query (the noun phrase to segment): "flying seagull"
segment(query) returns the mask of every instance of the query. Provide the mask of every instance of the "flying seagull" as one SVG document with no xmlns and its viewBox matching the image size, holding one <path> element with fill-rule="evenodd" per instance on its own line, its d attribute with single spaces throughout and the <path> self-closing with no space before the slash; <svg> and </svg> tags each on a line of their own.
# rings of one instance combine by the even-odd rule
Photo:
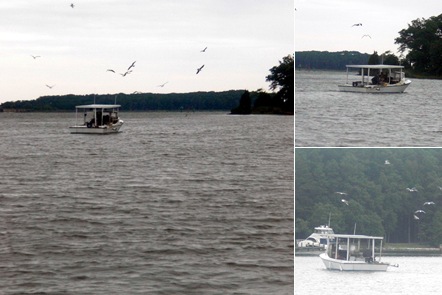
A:
<svg viewBox="0 0 442 295">
<path fill-rule="evenodd" d="M 48 85 L 46 84 L 47 87 L 51 89 L 56 85 Z"/>
<path fill-rule="evenodd" d="M 409 189 L 411 188 L 405 188 L 410 192 L 418 192 L 418 191 L 414 186 L 413 188 Z"/>
<path fill-rule="evenodd" d="M 36 56 L 32 55 L 30 56 L 34 59 L 41 57 L 42 56 Z"/>
<path fill-rule="evenodd" d="M 388 161 L 390 160 L 385 160 L 385 165 L 389 165 L 392 164 Z"/>
<path fill-rule="evenodd" d="M 136 67 L 135 66 L 136 61 L 135 61 L 128 67 L 127 71 L 129 71 L 132 67 Z"/>
<path fill-rule="evenodd" d="M 348 201 L 344 199 L 343 199 L 340 201 L 344 203 L 348 206 L 349 205 Z"/>
<path fill-rule="evenodd" d="M 415 215 L 413 216 L 415 220 L 419 220 L 419 217 Z"/>
<path fill-rule="evenodd" d="M 430 202 L 426 202 L 423 204 L 424 206 L 427 205 L 435 205 L 435 203 L 431 201 Z"/>
<path fill-rule="evenodd" d="M 129 70 L 124 73 L 120 73 L 120 75 L 124 77 L 132 72 L 131 70 L 129 71 Z"/>
<path fill-rule="evenodd" d="M 115 73 L 116 72 L 112 69 L 107 69 L 107 71 Z"/>
<path fill-rule="evenodd" d="M 75 7 L 73 6 L 75 6 L 72 2 L 70 6 L 73 8 Z"/>
<path fill-rule="evenodd" d="M 198 67 L 196 74 L 197 74 L 201 71 L 204 66 L 203 64 L 199 69 Z"/>
<path fill-rule="evenodd" d="M 205 47 L 204 49 L 199 52 L 206 52 L 206 51 L 208 47 Z"/>
<path fill-rule="evenodd" d="M 367 34 L 364 35 L 360 38 L 369 37 L 371 40 L 371 36 Z"/>
<path fill-rule="evenodd" d="M 424 213 L 425 215 L 426 212 L 422 210 L 417 210 L 413 213 L 417 214 L 418 213 Z"/>
<path fill-rule="evenodd" d="M 355 26 L 362 26 L 362 23 L 356 23 L 358 24 L 353 24 L 352 27 Z"/>
<path fill-rule="evenodd" d="M 347 193 L 343 192 L 334 192 L 337 194 L 343 195 L 347 195 Z"/>
<path fill-rule="evenodd" d="M 159 87 L 163 87 L 169 82 L 166 82 L 160 85 L 157 86 Z"/>
</svg>

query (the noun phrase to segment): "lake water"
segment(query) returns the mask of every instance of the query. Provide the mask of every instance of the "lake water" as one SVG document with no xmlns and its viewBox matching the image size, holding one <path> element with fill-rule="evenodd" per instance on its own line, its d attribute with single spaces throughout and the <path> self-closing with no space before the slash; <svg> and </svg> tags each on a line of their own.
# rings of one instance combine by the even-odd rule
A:
<svg viewBox="0 0 442 295">
<path fill-rule="evenodd" d="M 130 113 L 120 112 L 125 124 L 118 135 L 69 135 L 68 126 L 74 123 L 75 113 L 28 113 L 22 114 L 0 113 L 0 205 L 0 294 L 293 294 L 293 187 L 294 175 L 293 116 L 232 116 L 221 113 Z"/>
<path fill-rule="evenodd" d="M 295 295 L 314 294 L 366 295 L 405 294 L 440 294 L 440 274 L 442 271 L 442 257 L 383 257 L 382 261 L 389 262 L 393 264 L 399 264 L 399 267 L 389 267 L 386 272 L 343 272 L 326 270 L 324 265 L 318 256 L 304 257 L 295 257 Z"/>
<path fill-rule="evenodd" d="M 337 84 L 346 82 L 346 72 L 306 71 L 296 71 L 295 86 L 295 100 L 296 146 L 303 147 L 359 147 L 381 147 L 422 146 L 437 147 L 442 146 L 442 125 L 440 119 L 442 108 L 441 102 L 442 94 L 442 80 L 410 79 L 412 82 L 405 92 L 400 94 L 363 94 L 338 92 Z M 349 79 L 359 80 L 360 77 L 349 75 Z"/>
</svg>

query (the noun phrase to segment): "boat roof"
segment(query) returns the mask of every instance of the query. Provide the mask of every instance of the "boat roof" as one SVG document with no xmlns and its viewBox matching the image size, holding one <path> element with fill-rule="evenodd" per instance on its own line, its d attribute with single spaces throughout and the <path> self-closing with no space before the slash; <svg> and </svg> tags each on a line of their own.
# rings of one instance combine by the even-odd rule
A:
<svg viewBox="0 0 442 295">
<path fill-rule="evenodd" d="M 101 104 L 91 104 L 89 105 L 80 105 L 75 107 L 78 108 L 86 108 L 90 109 L 91 108 L 96 109 L 113 108 L 117 108 L 121 107 L 121 105 Z"/>
<path fill-rule="evenodd" d="M 332 230 L 332 228 L 327 226 L 322 225 L 314 228 L 316 229 L 314 230 L 318 229 L 319 231 L 319 229 L 324 230 Z"/>
<path fill-rule="evenodd" d="M 358 68 L 375 69 L 400 69 L 404 68 L 404 66 L 398 65 L 391 65 L 380 64 L 376 65 L 346 65 L 347 68 Z"/>
<path fill-rule="evenodd" d="M 360 235 L 344 234 L 329 234 L 328 237 L 344 238 L 359 239 L 363 239 L 374 240 L 372 239 L 379 240 L 383 240 L 383 237 L 375 236 Z"/>
</svg>

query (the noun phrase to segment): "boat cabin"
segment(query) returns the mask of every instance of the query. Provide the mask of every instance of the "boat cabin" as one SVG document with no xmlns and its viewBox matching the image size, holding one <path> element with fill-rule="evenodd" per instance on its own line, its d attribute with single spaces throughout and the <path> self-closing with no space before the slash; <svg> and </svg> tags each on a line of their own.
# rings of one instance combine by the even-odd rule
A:
<svg viewBox="0 0 442 295">
<path fill-rule="evenodd" d="M 327 254 L 330 258 L 349 261 L 362 261 L 370 263 L 375 261 L 380 262 L 382 251 L 382 247 L 383 237 L 368 236 L 362 235 L 340 235 L 336 234 L 328 236 L 328 243 Z"/>
<path fill-rule="evenodd" d="M 90 105 L 86 105 L 76 106 L 76 125 L 78 125 L 79 113 L 82 113 L 83 120 L 82 124 L 87 126 L 89 128 L 96 128 L 103 125 L 109 125 L 110 123 L 114 124 L 118 122 L 118 110 L 121 105 L 103 105 L 94 104 Z"/>
</svg>

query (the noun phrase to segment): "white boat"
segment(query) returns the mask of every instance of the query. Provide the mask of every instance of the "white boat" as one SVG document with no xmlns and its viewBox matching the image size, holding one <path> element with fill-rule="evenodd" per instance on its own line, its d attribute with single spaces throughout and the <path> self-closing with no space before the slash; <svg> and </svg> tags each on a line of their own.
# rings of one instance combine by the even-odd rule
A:
<svg viewBox="0 0 442 295">
<path fill-rule="evenodd" d="M 326 268 L 331 270 L 350 271 L 386 271 L 389 266 L 396 266 L 389 263 L 381 262 L 382 254 L 382 245 L 383 237 L 360 235 L 354 235 L 334 234 L 328 236 L 328 246 L 325 253 L 319 254 Z"/>
<path fill-rule="evenodd" d="M 347 65 L 347 79 L 345 84 L 338 85 L 339 90 L 345 92 L 374 93 L 402 93 L 410 85 L 411 81 L 405 78 L 405 74 L 403 71 L 404 66 L 396 65 L 385 65 L 381 64 L 379 65 Z M 349 82 L 349 69 L 359 69 L 360 79 L 356 81 Z"/>
<path fill-rule="evenodd" d="M 76 106 L 76 124 L 69 127 L 71 133 L 94 134 L 102 134 L 117 133 L 123 124 L 125 122 L 118 117 L 118 111 L 121 106 L 116 104 L 112 105 L 104 104 L 92 104 L 90 105 L 82 105 Z"/>
<path fill-rule="evenodd" d="M 320 225 L 322 226 L 316 227 L 315 226 L 314 232 L 308 237 L 304 240 L 298 242 L 298 247 L 325 247 L 326 244 L 327 246 L 327 236 L 330 235 L 334 234 L 333 229 L 328 226 Z"/>
</svg>

